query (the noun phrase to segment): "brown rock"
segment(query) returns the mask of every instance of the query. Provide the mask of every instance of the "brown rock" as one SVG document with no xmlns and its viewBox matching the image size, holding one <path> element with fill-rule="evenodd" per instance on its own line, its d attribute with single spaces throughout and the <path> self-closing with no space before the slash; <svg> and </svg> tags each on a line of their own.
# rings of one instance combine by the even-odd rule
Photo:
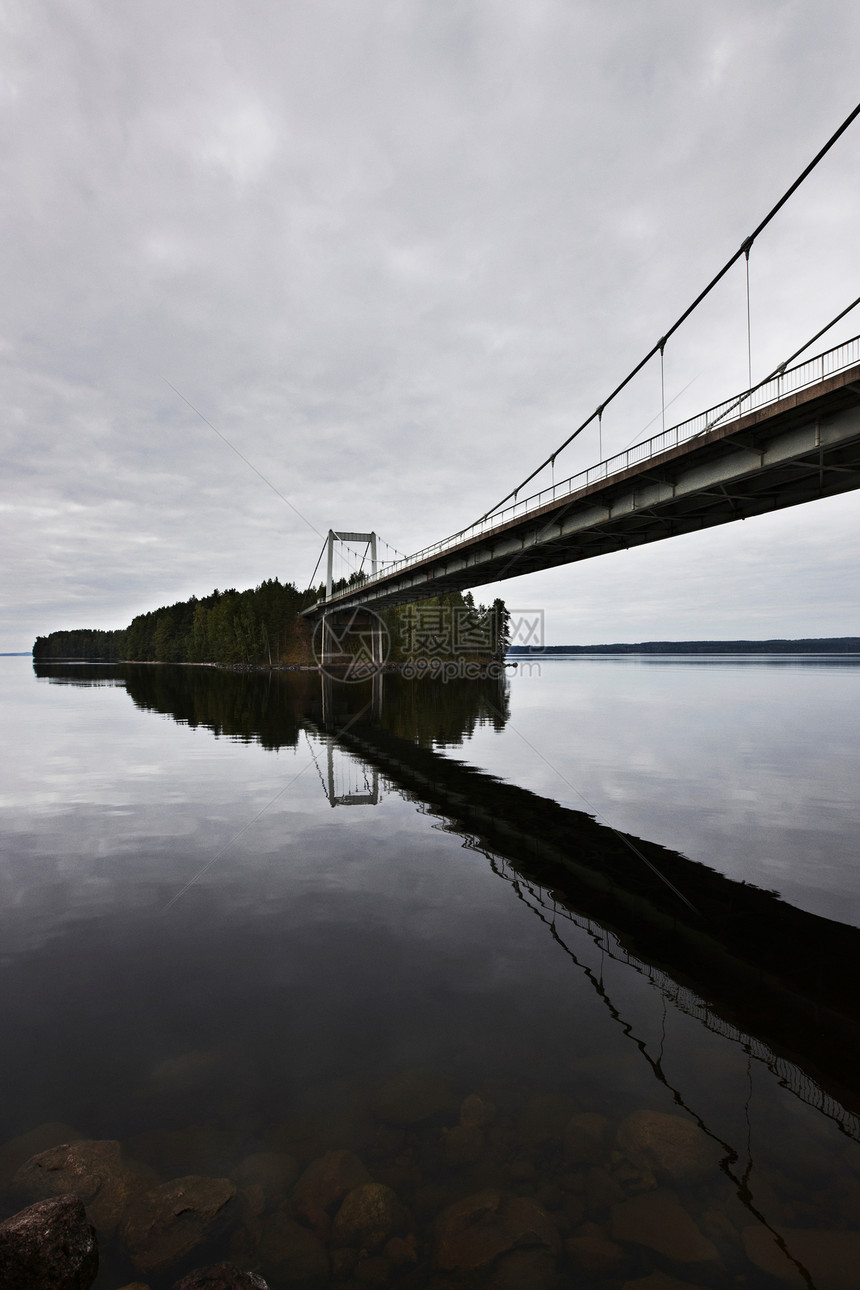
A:
<svg viewBox="0 0 860 1290">
<path fill-rule="evenodd" d="M 19 1168 L 12 1182 L 13 1190 L 32 1199 L 68 1194 L 76 1195 L 85 1203 L 88 1216 L 99 1232 L 108 1235 L 112 1233 L 135 1197 L 152 1185 L 154 1175 L 143 1166 L 124 1158 L 119 1142 L 110 1140 L 82 1140 L 74 1143 L 57 1146 L 33 1156 Z"/>
<path fill-rule="evenodd" d="M 719 1148 L 691 1121 L 678 1116 L 644 1109 L 629 1115 L 619 1126 L 616 1140 L 618 1149 L 638 1168 L 652 1171 L 660 1178 L 687 1182 L 706 1176 L 714 1167 L 719 1158 Z"/>
<path fill-rule="evenodd" d="M 331 1272 L 334 1280 L 343 1279 L 350 1275 L 358 1263 L 359 1251 L 352 1248 L 345 1247 L 331 1250 Z"/>
<path fill-rule="evenodd" d="M 406 1127 L 421 1123 L 438 1115 L 452 1112 L 456 1104 L 448 1080 L 436 1072 L 424 1070 L 403 1071 L 390 1079 L 379 1089 L 373 1104 L 373 1113 L 385 1123 L 400 1127 Z"/>
<path fill-rule="evenodd" d="M 517 1246 L 528 1245 L 537 1245 L 546 1246 L 556 1255 L 560 1253 L 561 1243 L 557 1228 L 543 1208 L 533 1200 L 526 1197 L 515 1197 L 506 1201 L 502 1208 L 503 1215 L 515 1234 L 515 1242 Z"/>
<path fill-rule="evenodd" d="M 560 1248 L 560 1240 L 557 1230 L 547 1214 L 530 1199 L 522 1197 L 505 1198 L 498 1189 L 488 1189 L 449 1206 L 438 1218 L 435 1225 L 434 1257 L 437 1266 L 447 1271 L 465 1271 L 488 1267 L 501 1255 L 519 1246 L 543 1246 L 556 1256 Z"/>
<path fill-rule="evenodd" d="M 382 1184 L 369 1182 L 354 1188 L 345 1198 L 332 1223 L 332 1243 L 337 1246 L 352 1246 L 372 1252 L 378 1250 L 399 1229 L 405 1226 L 408 1216 L 405 1209 L 392 1189 Z"/>
<path fill-rule="evenodd" d="M 173 1290 L 268 1290 L 267 1282 L 258 1274 L 242 1270 L 229 1262 L 193 1270 L 174 1284 Z"/>
<path fill-rule="evenodd" d="M 293 1203 L 298 1211 L 317 1209 L 329 1211 L 339 1204 L 348 1193 L 358 1186 L 371 1181 L 371 1176 L 358 1156 L 347 1150 L 329 1151 L 310 1163 L 295 1185 L 292 1197 Z"/>
<path fill-rule="evenodd" d="M 143 1272 L 160 1270 L 190 1252 L 209 1235 L 214 1225 L 225 1217 L 224 1212 L 237 1190 L 228 1179 L 188 1176 L 157 1185 L 136 1198 L 130 1207 L 120 1233 L 135 1267 Z"/>
<path fill-rule="evenodd" d="M 860 1232 L 843 1230 L 811 1229 L 785 1229 L 781 1232 L 788 1254 L 778 1246 L 772 1233 L 760 1226 L 749 1226 L 742 1231 L 742 1240 L 747 1256 L 755 1266 L 789 1286 L 804 1287 L 808 1284 L 799 1271 L 798 1263 L 807 1270 L 817 1290 L 856 1290 L 860 1265 Z"/>
<path fill-rule="evenodd" d="M 609 1156 L 611 1123 L 606 1117 L 595 1113 L 582 1113 L 574 1116 L 567 1122 L 563 1134 L 563 1149 L 566 1162 L 570 1165 L 587 1164 L 598 1165 L 604 1163 Z"/>
<path fill-rule="evenodd" d="M 395 1266 L 404 1267 L 416 1264 L 419 1259 L 414 1245 L 411 1240 L 393 1236 L 386 1244 L 382 1252 Z"/>
<path fill-rule="evenodd" d="M 47 1122 L 36 1127 L 4 1144 L 0 1149 L 0 1192 L 9 1188 L 16 1171 L 31 1157 L 52 1147 L 81 1140 L 86 1136 L 66 1124 L 59 1122 Z"/>
<path fill-rule="evenodd" d="M 76 1196 L 66 1195 L 38 1202 L 0 1223 L 0 1290 L 87 1290 L 96 1278 L 99 1260 L 95 1231 L 88 1221 L 83 1201 Z"/>
<path fill-rule="evenodd" d="M 263 1236 L 259 1249 L 260 1262 L 269 1278 L 278 1282 L 282 1281 L 291 1286 L 313 1286 L 327 1283 L 330 1272 L 330 1260 L 324 1244 L 317 1235 L 295 1221 L 290 1212 L 288 1204 L 279 1207 L 265 1224 Z"/>
<path fill-rule="evenodd" d="M 664 1189 L 641 1194 L 612 1207 L 611 1214 L 613 1240 L 642 1245 L 676 1262 L 683 1263 L 718 1261 L 717 1248 L 703 1234 L 672 1192 Z"/>
</svg>

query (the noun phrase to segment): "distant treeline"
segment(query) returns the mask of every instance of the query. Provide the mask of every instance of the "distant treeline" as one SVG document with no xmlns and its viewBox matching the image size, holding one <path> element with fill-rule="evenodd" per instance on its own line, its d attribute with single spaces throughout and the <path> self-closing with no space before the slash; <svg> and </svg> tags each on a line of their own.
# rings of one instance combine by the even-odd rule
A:
<svg viewBox="0 0 860 1290">
<path fill-rule="evenodd" d="M 84 629 L 61 631 L 37 637 L 33 650 L 34 661 L 67 660 L 191 663 L 213 663 L 227 666 L 304 665 L 313 664 L 313 627 L 300 613 L 323 596 L 323 588 L 301 592 L 292 584 L 269 579 L 253 589 L 218 591 L 199 599 L 195 597 L 136 616 L 127 628 L 113 631 Z M 390 637 L 390 659 L 400 663 L 416 656 L 457 654 L 480 658 L 502 658 L 507 650 L 508 612 L 500 599 L 490 607 L 475 605 L 470 595 L 456 592 L 411 606 L 385 610 L 380 614 Z M 361 579 L 354 576 L 335 585 L 335 592 Z"/>
<path fill-rule="evenodd" d="M 860 653 L 860 637 L 842 637 L 838 638 L 806 638 L 795 640 L 780 639 L 759 641 L 742 640 L 726 641 L 662 641 L 592 645 L 526 646 L 512 645 L 508 655 L 635 654 L 751 654 L 764 653 L 809 654 Z"/>
</svg>

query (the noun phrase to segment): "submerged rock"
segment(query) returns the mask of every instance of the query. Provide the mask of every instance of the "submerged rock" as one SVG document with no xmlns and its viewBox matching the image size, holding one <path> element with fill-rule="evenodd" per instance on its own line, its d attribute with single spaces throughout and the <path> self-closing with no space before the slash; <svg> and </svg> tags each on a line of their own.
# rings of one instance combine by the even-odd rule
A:
<svg viewBox="0 0 860 1290">
<path fill-rule="evenodd" d="M 268 1290 L 267 1282 L 258 1274 L 242 1270 L 230 1263 L 222 1263 L 192 1271 L 174 1284 L 173 1290 Z"/>
<path fill-rule="evenodd" d="M 98 1250 L 95 1231 L 87 1218 L 83 1202 L 77 1196 L 65 1195 L 35 1203 L 0 1224 L 0 1290 L 89 1290 L 98 1272 Z"/>
<path fill-rule="evenodd" d="M 324 1243 L 316 1234 L 300 1224 L 293 1217 L 287 1203 L 274 1212 L 265 1225 L 258 1252 L 261 1265 L 272 1279 L 290 1286 L 303 1287 L 324 1284 L 328 1281 L 330 1270 L 330 1259 Z"/>
<path fill-rule="evenodd" d="M 46 1122 L 6 1142 L 0 1149 L 0 1190 L 7 1190 L 16 1172 L 28 1159 L 37 1154 L 56 1146 L 83 1140 L 86 1135 L 61 1122 Z"/>
<path fill-rule="evenodd" d="M 12 1183 L 13 1190 L 34 1200 L 52 1196 L 74 1194 L 84 1202 L 90 1220 L 101 1234 L 109 1235 L 114 1231 L 133 1199 L 152 1185 L 154 1176 L 146 1167 L 124 1157 L 119 1142 L 111 1140 L 83 1140 L 74 1143 L 60 1145 L 31 1157 L 16 1173 Z"/>
<path fill-rule="evenodd" d="M 189 1176 L 158 1185 L 139 1196 L 130 1207 L 120 1234 L 135 1267 L 142 1272 L 157 1271 L 189 1253 L 209 1235 L 214 1224 L 223 1218 L 225 1209 L 235 1194 L 236 1188 L 228 1179 Z"/>
<path fill-rule="evenodd" d="M 608 1158 L 611 1128 L 611 1123 L 605 1116 L 595 1113 L 582 1113 L 573 1116 L 567 1123 L 563 1132 L 563 1149 L 566 1162 L 570 1165 L 600 1165 Z"/>
<path fill-rule="evenodd" d="M 372 1252 L 383 1246 L 390 1237 L 405 1227 L 409 1216 L 393 1190 L 384 1184 L 370 1182 L 357 1187 L 346 1196 L 334 1220 L 332 1227 L 332 1243 L 338 1246 L 352 1246 Z"/>
<path fill-rule="evenodd" d="M 612 1240 L 642 1245 L 675 1262 L 690 1263 L 717 1261 L 719 1257 L 716 1247 L 701 1231 L 673 1193 L 667 1190 L 658 1190 L 644 1193 L 613 1206 L 611 1212 Z"/>
<path fill-rule="evenodd" d="M 330 1211 L 351 1191 L 362 1184 L 371 1182 L 371 1176 L 358 1156 L 350 1150 L 338 1150 L 328 1152 L 312 1161 L 305 1170 L 294 1187 L 292 1199 L 297 1211 L 316 1209 Z"/>
<path fill-rule="evenodd" d="M 556 1257 L 560 1250 L 560 1238 L 557 1230 L 545 1211 L 530 1199 L 522 1197 L 505 1197 L 501 1191 L 491 1188 L 450 1205 L 436 1220 L 434 1236 L 434 1258 L 437 1266 L 445 1271 L 473 1271 L 489 1267 L 502 1255 L 518 1247 L 544 1247 Z"/>
<path fill-rule="evenodd" d="M 714 1167 L 720 1156 L 719 1148 L 696 1124 L 679 1116 L 643 1109 L 628 1116 L 619 1126 L 616 1141 L 618 1149 L 635 1165 L 643 1170 L 650 1170 L 663 1179 L 687 1182 L 705 1177 Z"/>
</svg>

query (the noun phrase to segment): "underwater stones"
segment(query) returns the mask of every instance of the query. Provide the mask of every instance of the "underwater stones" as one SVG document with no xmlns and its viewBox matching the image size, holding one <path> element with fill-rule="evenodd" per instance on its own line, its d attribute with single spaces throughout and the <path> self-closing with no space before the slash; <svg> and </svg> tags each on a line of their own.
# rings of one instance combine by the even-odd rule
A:
<svg viewBox="0 0 860 1290">
<path fill-rule="evenodd" d="M 369 1182 L 355 1188 L 346 1196 L 335 1217 L 331 1232 L 333 1244 L 337 1246 L 354 1246 L 372 1253 L 379 1249 L 394 1233 L 405 1226 L 409 1215 L 393 1190 L 384 1184 Z"/>
<path fill-rule="evenodd" d="M 144 1166 L 125 1160 L 119 1142 L 112 1140 L 82 1140 L 74 1143 L 57 1146 L 33 1156 L 20 1167 L 12 1181 L 13 1190 L 34 1199 L 67 1194 L 77 1195 L 84 1202 L 90 1220 L 101 1234 L 110 1234 L 116 1228 L 132 1199 L 152 1184 L 152 1176 Z"/>
<path fill-rule="evenodd" d="M 373 1180 L 360 1158 L 350 1150 L 334 1150 L 326 1153 L 311 1162 L 302 1174 L 294 1188 L 292 1196 L 293 1204 L 298 1212 L 318 1210 L 330 1211 L 354 1188 Z"/>
<path fill-rule="evenodd" d="M 690 1263 L 717 1261 L 719 1257 L 716 1247 L 701 1231 L 673 1193 L 665 1189 L 646 1192 L 613 1206 L 611 1212 L 612 1240 L 642 1245 L 675 1262 Z"/>
<path fill-rule="evenodd" d="M 224 1216 L 224 1210 L 237 1191 L 229 1179 L 188 1176 L 157 1185 L 136 1198 L 130 1206 L 120 1233 L 135 1268 L 144 1273 L 159 1270 L 189 1253 L 209 1235 L 214 1224 Z"/>
<path fill-rule="evenodd" d="M 0 1223 L 0 1290 L 89 1290 L 98 1272 L 98 1250 L 95 1231 L 89 1222 L 82 1199 L 72 1195 L 64 1195 L 37 1202 Z"/>
<path fill-rule="evenodd" d="M 384 1083 L 377 1092 L 372 1108 L 377 1118 L 388 1124 L 402 1128 L 419 1124 L 438 1115 L 450 1112 L 457 1106 L 448 1080 L 436 1072 L 421 1069 L 402 1071 Z"/>
<path fill-rule="evenodd" d="M 521 1197 L 506 1197 L 497 1189 L 491 1188 L 448 1206 L 436 1219 L 434 1237 L 434 1258 L 437 1266 L 445 1271 L 472 1271 L 488 1267 L 503 1254 L 518 1247 L 543 1246 L 556 1256 L 560 1249 L 560 1240 L 557 1230 L 547 1214 L 530 1199 Z"/>
<path fill-rule="evenodd" d="M 259 1248 L 259 1259 L 269 1278 L 277 1282 L 283 1282 L 292 1287 L 309 1287 L 327 1283 L 330 1271 L 330 1259 L 324 1243 L 315 1233 L 298 1223 L 291 1214 L 289 1204 L 279 1207 L 266 1222 Z"/>
<path fill-rule="evenodd" d="M 61 1144 L 67 1144 L 84 1139 L 86 1135 L 61 1122 L 46 1122 L 6 1142 L 0 1149 L 0 1191 L 8 1188 L 17 1170 L 34 1155 Z"/>
<path fill-rule="evenodd" d="M 748 1258 L 755 1266 L 789 1287 L 806 1287 L 809 1283 L 801 1273 L 798 1264 L 808 1272 L 817 1290 L 856 1290 L 860 1265 L 860 1232 L 847 1230 L 807 1229 L 783 1229 L 780 1234 L 785 1244 L 785 1251 L 778 1245 L 773 1233 L 760 1226 L 749 1226 L 742 1231 L 743 1245 Z"/>
<path fill-rule="evenodd" d="M 197 1269 L 182 1278 L 174 1284 L 173 1290 L 268 1290 L 267 1282 L 258 1274 L 242 1270 L 230 1263 L 219 1264 Z"/>
<path fill-rule="evenodd" d="M 679 1116 L 643 1109 L 626 1117 L 619 1126 L 616 1139 L 617 1148 L 635 1165 L 643 1170 L 651 1170 L 659 1177 L 675 1181 L 689 1182 L 706 1176 L 719 1158 L 719 1150 L 697 1125 Z"/>
<path fill-rule="evenodd" d="M 563 1150 L 566 1163 L 570 1165 L 588 1164 L 597 1165 L 605 1161 L 609 1153 L 611 1122 L 603 1115 L 588 1112 L 575 1115 L 565 1125 L 562 1137 Z"/>
</svg>

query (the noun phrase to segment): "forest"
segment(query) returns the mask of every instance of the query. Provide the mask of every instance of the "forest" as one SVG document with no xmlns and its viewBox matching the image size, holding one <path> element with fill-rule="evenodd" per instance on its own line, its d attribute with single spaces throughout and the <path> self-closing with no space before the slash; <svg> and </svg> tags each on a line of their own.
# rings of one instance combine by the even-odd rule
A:
<svg viewBox="0 0 860 1290">
<path fill-rule="evenodd" d="M 126 628 L 110 631 L 91 629 L 61 630 L 36 638 L 33 649 L 34 661 L 65 660 L 191 663 L 264 667 L 314 665 L 313 627 L 300 612 L 323 597 L 324 587 L 301 592 L 291 583 L 282 584 L 276 577 L 246 591 L 216 589 L 205 597 L 186 600 L 137 615 Z M 507 647 L 508 613 L 501 599 L 489 607 L 475 604 L 470 594 L 452 593 L 415 604 L 386 609 L 380 613 L 390 641 L 390 662 L 455 654 L 480 659 L 503 658 Z M 362 580 L 355 575 L 334 585 L 335 592 Z"/>
</svg>

